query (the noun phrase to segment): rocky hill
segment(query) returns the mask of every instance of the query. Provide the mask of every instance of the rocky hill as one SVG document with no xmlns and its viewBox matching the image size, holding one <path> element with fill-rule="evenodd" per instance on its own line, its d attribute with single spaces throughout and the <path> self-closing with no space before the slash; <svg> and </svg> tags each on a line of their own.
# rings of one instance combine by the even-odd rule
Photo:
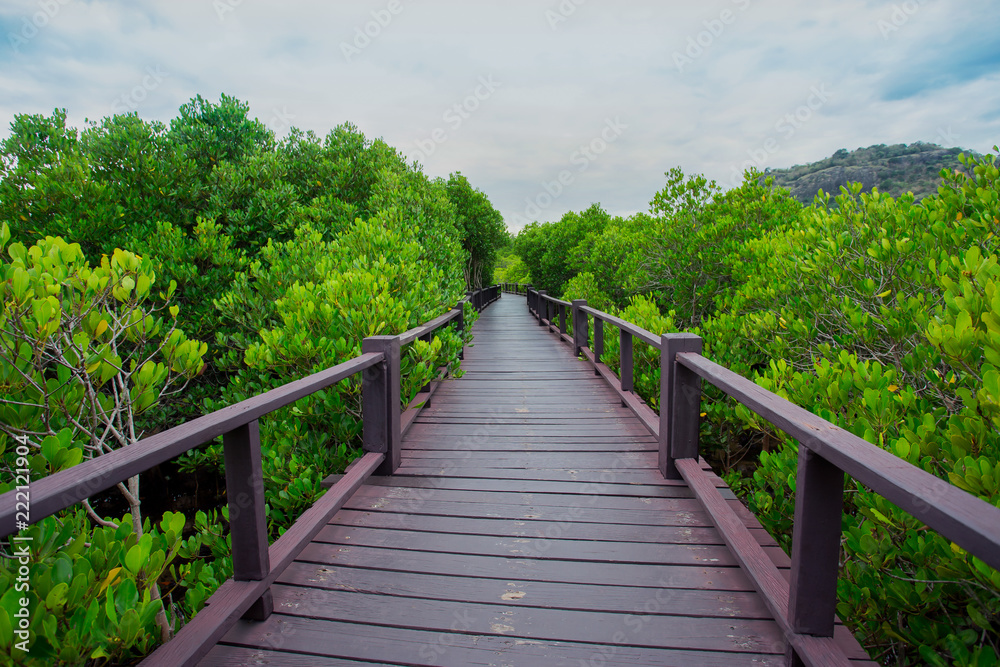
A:
<svg viewBox="0 0 1000 667">
<path fill-rule="evenodd" d="M 862 182 L 865 192 L 875 187 L 894 196 L 912 191 L 918 200 L 937 191 L 941 169 L 958 169 L 963 167 L 957 158 L 960 153 L 972 153 L 959 148 L 944 148 L 935 144 L 918 142 L 913 144 L 877 145 L 850 151 L 842 148 L 829 158 L 805 165 L 799 165 L 786 169 L 769 169 L 764 173 L 774 177 L 776 184 L 788 188 L 796 199 L 806 204 L 811 203 L 819 190 L 835 195 L 839 193 L 840 187 L 852 182 Z"/>
</svg>

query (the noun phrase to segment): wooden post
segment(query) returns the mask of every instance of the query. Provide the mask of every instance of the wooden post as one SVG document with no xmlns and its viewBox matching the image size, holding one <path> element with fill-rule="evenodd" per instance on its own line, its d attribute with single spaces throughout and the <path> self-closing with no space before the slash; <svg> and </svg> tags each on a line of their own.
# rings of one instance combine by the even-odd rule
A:
<svg viewBox="0 0 1000 667">
<path fill-rule="evenodd" d="M 580 299 L 572 301 L 574 347 L 574 354 L 578 357 L 581 353 L 583 348 L 587 347 L 589 343 L 589 330 L 587 313 L 582 310 L 587 304 L 586 300 Z"/>
<path fill-rule="evenodd" d="M 594 374 L 599 376 L 600 372 L 597 368 L 597 364 L 601 363 L 601 357 L 603 356 L 604 348 L 604 321 L 598 317 L 594 316 L 594 362 L 595 366 L 594 370 Z"/>
<path fill-rule="evenodd" d="M 430 332 L 420 337 L 420 339 L 430 344 L 432 341 L 434 336 L 434 332 Z M 433 380 L 431 380 L 421 388 L 420 392 L 430 393 Z M 432 399 L 429 395 L 428 398 L 424 401 L 423 408 L 430 408 Z"/>
<path fill-rule="evenodd" d="M 458 331 L 461 336 L 463 336 L 463 345 L 458 355 L 460 360 L 464 360 L 464 311 L 463 302 L 460 301 L 456 306 L 451 309 L 458 312 L 454 320 Z"/>
<path fill-rule="evenodd" d="M 620 328 L 620 378 L 622 391 L 633 391 L 633 347 L 632 334 Z"/>
<path fill-rule="evenodd" d="M 260 441 L 258 421 L 254 420 L 223 435 L 224 457 L 233 564 L 233 579 L 239 581 L 254 581 L 264 579 L 270 572 L 268 535 L 264 507 L 265 503 Z M 273 610 L 273 599 L 269 588 L 244 615 L 244 619 L 261 621 L 267 619 Z"/>
<path fill-rule="evenodd" d="M 701 353 L 703 346 L 702 339 L 696 335 L 683 333 L 661 335 L 660 421 L 659 432 L 659 469 L 666 479 L 682 479 L 681 475 L 674 464 L 675 459 L 690 458 L 697 459 L 700 415 L 701 380 L 694 372 L 677 363 L 676 354 L 683 352 Z"/>
<path fill-rule="evenodd" d="M 567 334 L 567 315 L 566 308 L 565 304 L 560 303 L 558 306 L 560 321 L 559 325 L 559 329 L 561 334 Z"/>
<path fill-rule="evenodd" d="M 791 573 L 789 596 L 788 620 L 793 632 L 832 638 L 836 610 L 844 484 L 844 473 L 837 467 L 800 443 L 799 448 L 793 535 Z"/>
<path fill-rule="evenodd" d="M 538 318 L 539 326 L 544 326 L 543 320 L 546 319 L 543 312 L 547 310 L 547 302 L 544 297 L 548 292 L 544 290 L 537 291 L 536 312 Z"/>
<path fill-rule="evenodd" d="M 362 390 L 363 444 L 364 452 L 385 453 L 385 460 L 374 473 L 378 475 L 392 475 L 401 463 L 400 443 L 401 437 L 400 410 L 400 340 L 398 336 L 374 336 L 362 340 L 362 353 L 383 353 L 384 360 L 364 371 Z"/>
</svg>

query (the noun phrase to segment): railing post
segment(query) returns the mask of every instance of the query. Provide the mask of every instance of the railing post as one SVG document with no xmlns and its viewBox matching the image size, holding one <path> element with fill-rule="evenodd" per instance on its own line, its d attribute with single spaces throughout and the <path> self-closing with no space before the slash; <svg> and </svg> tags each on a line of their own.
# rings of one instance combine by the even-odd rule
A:
<svg viewBox="0 0 1000 667">
<path fill-rule="evenodd" d="M 430 332 L 418 338 L 430 344 L 432 341 L 434 336 L 434 332 Z M 420 391 L 429 394 L 434 380 L 432 379 L 421 388 Z M 431 408 L 432 399 L 429 395 L 423 404 L 423 408 Z"/>
<path fill-rule="evenodd" d="M 400 340 L 398 336 L 374 336 L 363 339 L 362 353 L 383 353 L 384 360 L 364 371 L 362 390 L 363 444 L 364 452 L 385 453 L 385 459 L 376 471 L 376 475 L 392 475 L 399 466 L 401 459 L 400 442 L 401 438 L 400 409 Z"/>
<path fill-rule="evenodd" d="M 577 357 L 582 353 L 582 349 L 588 346 L 589 342 L 589 334 L 587 313 L 582 310 L 587 305 L 587 301 L 583 299 L 572 300 L 574 348 L 574 353 Z"/>
<path fill-rule="evenodd" d="M 258 421 L 255 420 L 224 434 L 223 439 L 225 469 L 233 564 L 233 579 L 239 581 L 257 581 L 267 576 L 270 570 L 261 450 Z M 249 620 L 265 621 L 273 611 L 273 599 L 269 588 L 250 608 L 242 617 Z"/>
<path fill-rule="evenodd" d="M 560 321 L 559 325 L 559 329 L 561 334 L 567 334 L 567 315 L 566 308 L 565 304 L 560 303 L 558 305 Z"/>
<path fill-rule="evenodd" d="M 539 326 L 544 326 L 543 321 L 545 319 L 543 311 L 547 311 L 547 300 L 543 297 L 547 294 L 547 290 L 539 290 L 537 293 L 537 302 L 536 313 L 538 318 Z"/>
<path fill-rule="evenodd" d="M 703 345 L 702 338 L 687 332 L 661 335 L 659 454 L 659 469 L 666 479 L 682 479 L 674 463 L 675 459 L 698 458 L 698 448 L 701 390 L 701 380 L 694 372 L 677 363 L 676 354 L 684 352 L 702 353 Z"/>
<path fill-rule="evenodd" d="M 597 364 L 601 363 L 601 357 L 603 356 L 604 348 L 604 321 L 598 317 L 594 316 L 594 356 L 595 362 L 594 374 L 599 376 L 600 372 L 597 368 Z"/>
<path fill-rule="evenodd" d="M 623 329 L 619 329 L 620 347 L 620 376 L 621 388 L 623 392 L 632 391 L 634 386 L 633 381 L 633 347 L 632 334 Z"/>
<path fill-rule="evenodd" d="M 460 301 L 456 306 L 452 308 L 452 311 L 458 311 L 454 321 L 456 322 L 456 327 L 459 333 L 463 338 L 463 344 L 458 356 L 460 360 L 464 360 L 464 302 Z"/>
<path fill-rule="evenodd" d="M 836 609 L 844 486 L 844 472 L 816 453 L 800 443 L 798 458 L 789 597 L 788 620 L 793 633 L 832 637 L 834 629 L 834 617 Z"/>
</svg>

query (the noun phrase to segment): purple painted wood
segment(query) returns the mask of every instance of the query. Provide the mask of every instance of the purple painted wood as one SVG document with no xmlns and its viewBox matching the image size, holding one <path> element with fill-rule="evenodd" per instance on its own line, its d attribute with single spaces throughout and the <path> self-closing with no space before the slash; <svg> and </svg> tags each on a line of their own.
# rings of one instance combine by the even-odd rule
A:
<svg viewBox="0 0 1000 667">
<path fill-rule="evenodd" d="M 536 313 L 538 318 L 539 326 L 544 326 L 544 321 L 547 317 L 548 303 L 545 298 L 547 294 L 547 290 L 539 290 L 537 293 L 537 300 Z"/>
<path fill-rule="evenodd" d="M 660 342 L 660 336 L 622 319 L 587 306 L 585 310 L 590 315 L 599 318 L 619 329 L 624 329 L 640 340 L 659 350 Z"/>
<path fill-rule="evenodd" d="M 586 314 L 581 309 L 586 306 L 586 300 L 581 299 L 572 301 L 573 328 L 574 346 L 574 355 L 579 356 L 583 348 L 587 347 L 589 340 L 588 319 Z"/>
<path fill-rule="evenodd" d="M 342 380 L 379 362 L 382 357 L 377 354 L 365 354 L 333 367 L 148 437 L 135 444 L 100 456 L 33 482 L 31 486 L 32 519 L 40 520 L 109 488 L 120 482 L 204 444 L 263 415 L 290 404 L 301 398 Z M 15 532 L 15 490 L 0 495 L 0 539 Z"/>
<path fill-rule="evenodd" d="M 702 339 L 692 334 L 674 333 L 661 335 L 660 415 L 659 440 L 660 444 L 659 469 L 666 479 L 681 479 L 680 474 L 674 463 L 675 459 L 684 458 L 697 459 L 700 416 L 701 380 L 695 373 L 677 363 L 676 357 L 679 352 L 702 352 Z"/>
<path fill-rule="evenodd" d="M 633 379 L 633 348 L 632 333 L 623 328 L 619 329 L 620 355 L 620 369 L 621 387 L 622 391 L 629 392 L 633 391 L 634 384 Z"/>
<path fill-rule="evenodd" d="M 558 303 L 560 322 L 559 327 L 560 333 L 565 335 L 568 331 L 567 326 L 567 306 L 563 303 Z"/>
<path fill-rule="evenodd" d="M 233 578 L 238 581 L 254 581 L 263 579 L 270 570 L 268 551 L 269 547 L 265 511 L 264 487 L 258 421 L 254 420 L 227 433 L 223 437 L 226 483 L 233 562 Z M 273 612 L 273 599 L 267 590 L 243 617 L 254 620 L 265 620 Z"/>
<path fill-rule="evenodd" d="M 597 364 L 601 363 L 601 358 L 604 352 L 604 321 L 595 316 L 594 321 L 594 344 L 593 355 L 594 371 L 595 375 L 600 375 L 600 371 L 597 367 Z M 583 316 L 586 316 L 585 311 Z"/>
<path fill-rule="evenodd" d="M 844 472 L 806 447 L 800 447 L 797 473 L 789 609 L 789 623 L 795 633 L 832 637 L 836 610 L 844 484 Z"/>
<path fill-rule="evenodd" d="M 764 389 L 753 382 L 697 354 L 679 353 L 678 362 L 693 371 L 745 405 L 849 475 L 996 569 L 1000 569 L 1000 509 L 970 494 L 784 399 Z"/>
<path fill-rule="evenodd" d="M 364 452 L 385 453 L 385 460 L 375 474 L 382 475 L 392 475 L 399 466 L 401 459 L 400 443 L 401 439 L 400 404 L 400 342 L 398 336 L 376 336 L 363 339 L 361 351 L 383 354 L 383 362 L 365 371 L 362 389 L 363 439 Z"/>
</svg>

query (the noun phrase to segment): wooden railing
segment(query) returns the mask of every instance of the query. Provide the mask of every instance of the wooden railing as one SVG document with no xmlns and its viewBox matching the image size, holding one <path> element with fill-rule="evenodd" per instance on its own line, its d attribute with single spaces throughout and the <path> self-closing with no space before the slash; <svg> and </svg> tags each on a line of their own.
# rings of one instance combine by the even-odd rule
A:
<svg viewBox="0 0 1000 667">
<path fill-rule="evenodd" d="M 500 283 L 500 287 L 503 292 L 525 296 L 528 290 L 531 286 L 530 284 L 510 283 Z"/>
<path fill-rule="evenodd" d="M 477 311 L 481 311 L 487 306 L 500 298 L 502 291 L 500 285 L 495 285 L 468 293 L 470 301 Z"/>
<path fill-rule="evenodd" d="M 702 356 L 702 338 L 688 333 L 656 334 L 586 305 L 584 299 L 568 303 L 529 288 L 527 295 L 528 310 L 551 331 L 554 305 L 563 314 L 567 303 L 572 312 L 573 336 L 567 336 L 564 323 L 558 336 L 591 362 L 595 373 L 603 377 L 659 440 L 659 469 L 667 479 L 684 479 L 709 512 L 724 539 L 750 577 L 785 634 L 789 647 L 786 665 L 850 665 L 839 646 L 833 642 L 845 473 L 906 511 L 989 566 L 1000 569 L 1000 509 L 780 397 Z M 707 476 L 698 461 L 701 380 L 709 382 L 800 442 L 799 452 L 790 578 L 787 582 Z M 658 415 L 633 392 L 633 342 L 636 338 L 660 351 L 660 411 Z M 602 362 L 605 323 L 620 329 L 620 377 Z M 594 320 L 594 349 L 589 348 L 589 321 Z"/>
<path fill-rule="evenodd" d="M 265 620 L 274 609 L 269 587 L 370 475 L 391 475 L 400 465 L 400 437 L 434 390 L 426 386 L 409 405 L 406 416 L 400 413 L 400 349 L 420 338 L 430 338 L 437 329 L 454 323 L 460 331 L 464 328 L 463 306 L 467 301 L 480 311 L 501 296 L 498 285 L 471 292 L 451 310 L 429 322 L 398 335 L 364 338 L 361 355 L 338 365 L 203 416 L 31 483 L 31 523 L 37 522 L 151 468 L 222 436 L 234 575 L 207 600 L 204 609 L 169 642 L 160 647 L 144 661 L 144 665 L 171 667 L 196 664 L 239 618 Z M 356 374 L 363 373 L 362 393 L 363 455 L 351 464 L 345 474 L 273 544 L 269 545 L 264 510 L 264 488 L 258 418 Z M 16 533 L 15 490 L 0 495 L 0 539 Z"/>
</svg>

